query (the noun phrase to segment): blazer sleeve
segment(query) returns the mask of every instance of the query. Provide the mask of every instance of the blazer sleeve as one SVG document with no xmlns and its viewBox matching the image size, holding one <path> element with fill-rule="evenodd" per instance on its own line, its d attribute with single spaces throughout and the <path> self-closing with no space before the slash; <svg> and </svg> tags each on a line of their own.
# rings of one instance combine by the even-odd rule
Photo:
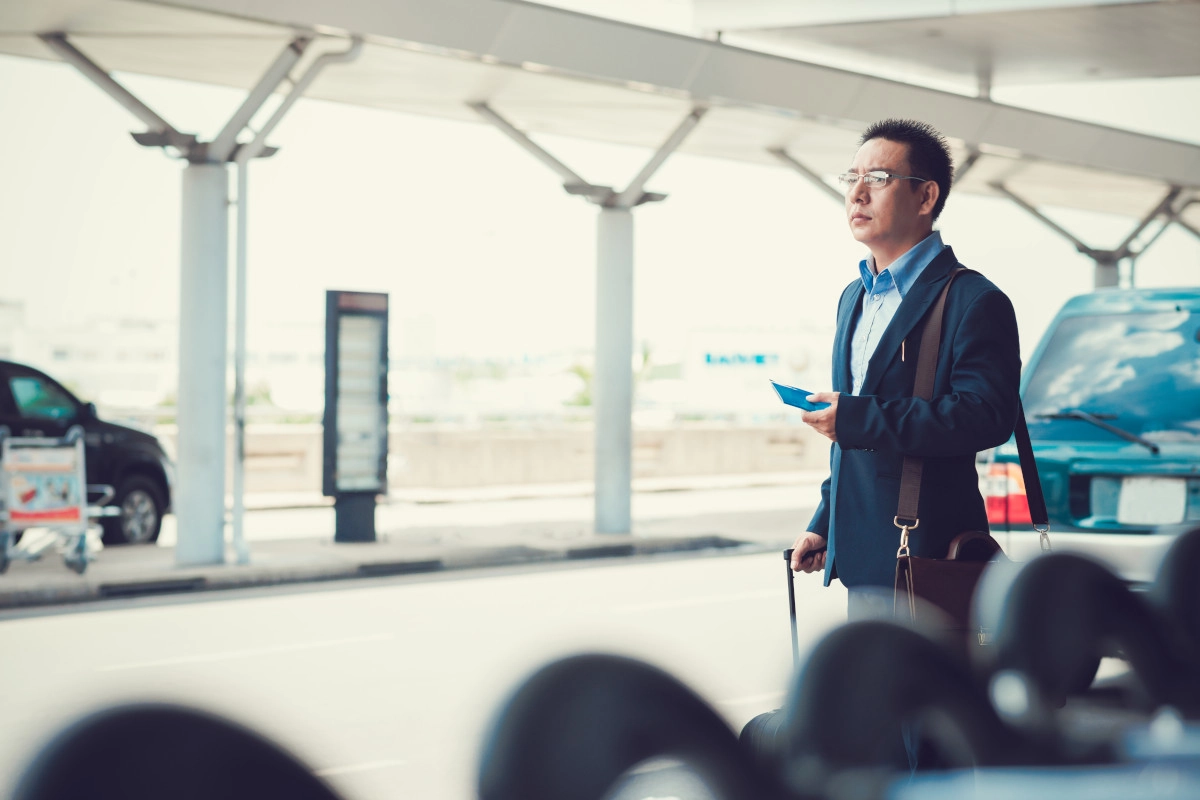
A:
<svg viewBox="0 0 1200 800">
<path fill-rule="evenodd" d="M 828 539 L 829 519 L 829 501 L 831 482 L 831 475 L 823 481 L 821 488 L 821 497 L 820 502 L 806 530 Z"/>
<path fill-rule="evenodd" d="M 952 357 L 949 392 L 924 400 L 908 397 L 887 400 L 879 396 L 839 395 L 836 421 L 837 442 L 845 448 L 871 449 L 934 458 L 968 455 L 1005 443 L 1014 430 L 1019 400 L 1020 361 L 1019 340 L 1014 310 L 1008 296 L 993 288 L 978 295 L 970 303 L 955 330 L 946 331 L 940 358 Z"/>
</svg>

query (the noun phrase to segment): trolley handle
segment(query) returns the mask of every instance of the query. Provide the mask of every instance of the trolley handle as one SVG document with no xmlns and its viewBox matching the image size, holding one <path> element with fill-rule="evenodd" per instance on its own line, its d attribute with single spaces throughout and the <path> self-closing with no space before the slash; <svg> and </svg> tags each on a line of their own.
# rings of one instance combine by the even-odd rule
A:
<svg viewBox="0 0 1200 800">
<path fill-rule="evenodd" d="M 100 484 L 90 484 L 85 488 L 88 495 L 95 494 L 99 494 L 100 498 L 93 502 L 89 501 L 89 504 L 93 504 L 97 506 L 104 506 L 111 502 L 115 496 L 115 489 L 112 485 Z"/>
</svg>

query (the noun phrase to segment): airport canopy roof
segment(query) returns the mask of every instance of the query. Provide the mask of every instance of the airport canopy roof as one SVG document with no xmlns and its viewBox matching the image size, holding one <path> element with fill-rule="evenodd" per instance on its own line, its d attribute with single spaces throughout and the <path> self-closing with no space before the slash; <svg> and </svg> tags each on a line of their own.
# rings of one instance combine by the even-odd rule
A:
<svg viewBox="0 0 1200 800">
<path fill-rule="evenodd" d="M 1196 45 L 1196 31 L 1200 29 L 1200 3 L 1195 0 L 889 0 L 807 0 L 803 2 L 746 2 L 742 0 L 692 0 L 696 28 L 738 34 L 739 41 L 806 54 L 824 63 L 853 64 L 872 73 L 891 67 L 939 81 L 958 82 L 970 87 L 980 79 L 993 86 L 1200 75 L 1200 49 Z"/>
<path fill-rule="evenodd" d="M 778 163 L 768 151 L 782 148 L 824 177 L 845 170 L 859 133 L 870 121 L 894 115 L 928 120 L 951 138 L 961 162 L 972 151 L 980 155 L 957 189 L 991 195 L 997 182 L 1036 206 L 1059 206 L 1145 217 L 1174 186 L 1183 188 L 1175 207 L 1200 194 L 1200 146 L 998 104 L 987 99 L 928 88 L 677 34 L 512 0 L 177 0 L 11 0 L 0 5 L 0 53 L 50 59 L 58 58 L 37 36 L 58 31 L 106 69 L 245 88 L 252 87 L 282 48 L 299 33 L 331 38 L 329 47 L 310 47 L 306 60 L 322 50 L 341 49 L 338 37 L 363 36 L 365 48 L 357 62 L 322 72 L 307 96 L 345 103 L 467 121 L 480 121 L 469 104 L 484 101 L 522 130 L 655 148 L 697 104 L 710 110 L 680 149 L 692 154 L 764 164 Z M 1170 24 L 1165 6 L 1198 7 L 1190 3 L 1142 3 L 1162 6 L 1152 25 Z M 1156 45 L 1145 30 L 1136 50 L 1154 57 Z M 1200 227 L 1200 202 L 1182 212 L 1185 222 Z M 876 20 L 872 25 L 902 25 L 903 21 Z"/>
</svg>

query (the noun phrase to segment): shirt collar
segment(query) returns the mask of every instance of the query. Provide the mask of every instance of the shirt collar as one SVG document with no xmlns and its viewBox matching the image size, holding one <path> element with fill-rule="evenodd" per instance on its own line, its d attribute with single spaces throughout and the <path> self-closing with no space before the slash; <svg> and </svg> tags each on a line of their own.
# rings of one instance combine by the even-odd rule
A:
<svg viewBox="0 0 1200 800">
<path fill-rule="evenodd" d="M 871 270 L 871 257 L 861 260 L 859 264 L 860 275 L 867 294 L 886 292 L 890 284 L 894 284 L 903 299 L 925 268 L 945 248 L 939 232 L 935 230 L 928 236 L 905 253 L 877 276 Z"/>
</svg>

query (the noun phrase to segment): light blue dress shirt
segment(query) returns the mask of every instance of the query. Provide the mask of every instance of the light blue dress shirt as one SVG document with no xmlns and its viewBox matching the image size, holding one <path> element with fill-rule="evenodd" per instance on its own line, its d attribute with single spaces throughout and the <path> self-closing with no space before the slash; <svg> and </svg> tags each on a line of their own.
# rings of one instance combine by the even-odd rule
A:
<svg viewBox="0 0 1200 800">
<path fill-rule="evenodd" d="M 851 343 L 851 360 L 852 394 L 858 395 L 865 379 L 868 364 L 879 342 L 904 298 L 927 265 L 945 249 L 939 231 L 934 231 L 877 275 L 872 272 L 870 258 L 860 261 L 859 270 L 865 290 L 858 320 Z"/>
</svg>

